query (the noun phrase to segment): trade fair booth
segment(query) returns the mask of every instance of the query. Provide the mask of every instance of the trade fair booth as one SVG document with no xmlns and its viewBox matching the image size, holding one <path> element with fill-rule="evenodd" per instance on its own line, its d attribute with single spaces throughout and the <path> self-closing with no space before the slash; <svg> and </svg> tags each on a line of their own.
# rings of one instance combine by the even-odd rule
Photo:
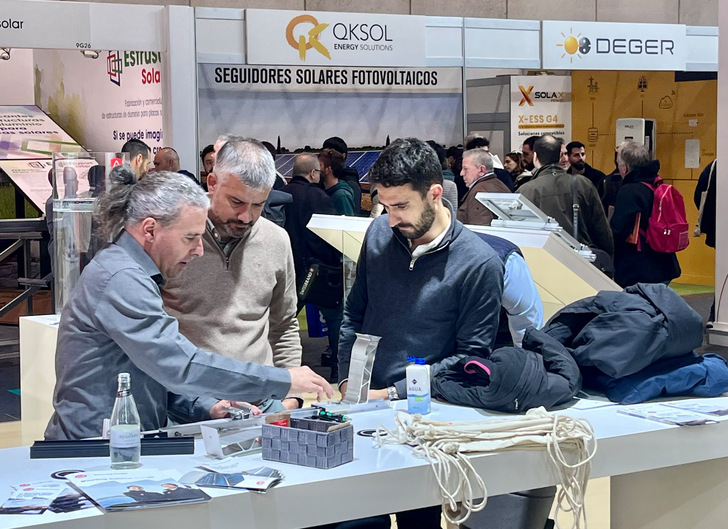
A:
<svg viewBox="0 0 728 529">
<path fill-rule="evenodd" d="M 686 130 L 671 131 L 680 141 L 681 172 L 676 182 L 686 198 L 701 167 L 718 152 L 708 138 L 715 130 L 715 121 L 692 110 L 696 100 L 710 101 L 708 88 L 685 96 L 674 78 L 668 88 L 663 72 L 717 71 L 717 29 L 679 25 L 619 24 L 627 39 L 615 35 L 614 24 L 389 15 L 41 2 L 13 2 L 32 13 L 27 4 L 49 4 L 74 21 L 66 41 L 38 45 L 29 37 L 14 47 L 107 50 L 144 50 L 159 53 L 164 144 L 177 148 L 184 168 L 198 167 L 197 152 L 223 131 L 259 137 L 292 151 L 308 145 L 317 148 L 326 136 L 341 135 L 353 146 L 383 148 L 387 136 L 414 135 L 456 145 L 467 132 L 484 132 L 491 140 L 492 149 L 505 153 L 517 146 L 524 132 L 558 132 L 583 139 L 603 168 L 616 139 L 616 118 L 651 119 L 651 108 L 683 114 Z M 614 527 L 718 527 L 728 512 L 720 491 L 724 490 L 728 454 L 723 423 L 699 429 L 670 426 L 618 414 L 614 407 L 586 407 L 568 410 L 593 422 L 600 447 L 592 465 L 591 477 L 612 476 L 612 523 Z M 356 462 L 331 471 L 290 469 L 290 480 L 265 494 L 218 492 L 209 505 L 172 508 L 166 521 L 181 526 L 213 527 L 233 522 L 251 527 L 299 527 L 437 504 L 439 500 L 430 468 L 421 460 L 413 461 L 406 449 L 373 451 L 370 439 L 356 439 Z M 532 269 L 549 313 L 570 302 L 616 286 L 552 234 L 502 228 L 484 229 L 520 244 Z M 24 443 L 39 439 L 51 413 L 57 316 L 23 318 L 21 326 L 21 375 Z M 476 470 L 484 476 L 492 495 L 557 483 L 546 454 L 518 451 L 474 458 Z M 325 238 L 355 261 L 369 219 L 319 219 L 319 229 L 331 230 Z M 148 522 L 150 511 L 107 516 L 93 509 L 72 515 L 42 514 L 41 525 L 84 523 L 89 527 Z M 49 460 L 27 472 L 26 448 L 0 452 L 12 480 L 38 479 L 59 468 L 60 461 Z M 597 109 L 624 101 L 618 85 L 644 86 L 640 116 L 635 107 L 601 118 Z M 519 117 L 533 115 L 553 117 L 544 128 L 519 128 Z M 558 110 L 536 108 L 536 94 L 570 93 L 569 101 L 546 97 Z M 27 516 L 0 516 L 0 528 L 30 524 Z M 146 459 L 145 465 L 163 468 L 182 465 L 182 459 Z M 64 460 L 65 468 L 99 467 L 102 460 Z M 521 76 L 522 70 L 547 70 L 556 74 L 579 68 L 570 75 Z M 485 68 L 508 72 L 508 80 L 480 75 Z M 377 495 L 351 503 L 353 493 L 377 490 Z M 392 418 L 379 411 L 368 427 Z M 481 417 L 481 412 L 466 411 L 462 419 Z M 654 85 L 669 91 L 653 97 Z M 719 265 L 718 284 L 728 275 Z M 657 116 L 657 134 L 667 116 Z M 631 76 L 629 71 L 664 70 Z M 105 20 L 120 25 L 105 31 Z M 575 121 L 567 114 L 592 117 Z M 658 136 L 658 157 L 665 155 Z M 587 51 L 584 36 L 595 46 Z M 0 480 L 0 495 L 9 487 Z M 321 509 L 319 499 L 326 498 L 327 508 Z M 671 504 L 678 492 L 683 502 Z M 519 105 L 523 97 L 535 103 Z M 412 486 L 402 494 L 404 481 Z"/>
<path fill-rule="evenodd" d="M 135 137 L 145 140 L 155 151 L 165 145 L 183 144 L 188 135 L 181 130 L 175 139 L 171 116 L 176 106 L 194 104 L 194 96 L 183 90 L 171 94 L 169 80 L 178 75 L 177 54 L 169 52 L 169 25 L 181 27 L 174 7 L 135 5 L 16 1 L 2 3 L 3 17 L 19 22 L 16 29 L 0 32 L 0 92 L 2 99 L 0 114 L 0 175 L 15 188 L 17 216 L 24 216 L 24 202 L 39 215 L 43 214 L 45 201 L 53 193 L 48 174 L 53 156 L 65 152 L 118 151 L 127 139 Z M 53 349 L 45 360 L 36 353 L 40 351 L 21 335 L 21 351 L 31 351 L 21 360 L 22 406 L 26 408 L 29 424 L 34 424 L 35 388 L 47 389 L 43 369 L 53 370 Z M 5 257 L 26 241 L 26 262 L 31 261 L 27 241 L 41 236 L 33 232 L 18 234 L 19 242 L 1 254 Z M 27 220 L 28 230 L 45 231 L 45 220 Z M 55 343 L 55 324 L 43 329 L 49 342 Z M 16 232 L 18 221 L 3 221 L 3 231 Z M 80 193 L 86 193 L 86 181 L 82 179 Z M 194 153 L 194 135 L 187 150 Z M 107 29 L 113 19 L 113 32 Z"/>
<path fill-rule="evenodd" d="M 163 82 L 168 76 L 167 61 L 162 62 L 163 27 L 168 15 L 162 6 L 124 6 L 75 3 L 67 6 L 56 2 L 11 2 L 3 4 L 3 16 L 16 25 L 0 34 L 0 95 L 0 126 L 2 130 L 2 146 L 0 150 L 0 180 L 6 200 L 14 195 L 14 218 L 39 217 L 46 213 L 46 201 L 54 191 L 49 174 L 52 157 L 62 153 L 117 152 L 127 139 L 139 138 L 149 143 L 154 153 L 164 145 Z M 0 223 L 3 240 L 15 235 L 18 239 L 2 257 L 14 254 L 12 250 L 22 243 L 23 253 L 18 253 L 19 285 L 25 289 L 17 298 L 0 309 L 0 315 L 9 315 L 4 321 L 12 320 L 21 301 L 26 300 L 29 314 L 33 313 L 33 294 L 53 281 L 44 244 L 48 237 L 45 220 L 7 220 Z M 30 255 L 41 255 L 41 274 L 31 278 Z M 118 36 L 99 30 L 110 19 L 117 19 Z M 53 310 L 44 295 L 39 312 Z"/>
</svg>

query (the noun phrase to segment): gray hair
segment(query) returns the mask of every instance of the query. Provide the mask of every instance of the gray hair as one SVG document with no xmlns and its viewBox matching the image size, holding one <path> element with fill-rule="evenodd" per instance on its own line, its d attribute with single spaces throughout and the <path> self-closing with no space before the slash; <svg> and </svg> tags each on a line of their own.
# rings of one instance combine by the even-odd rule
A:
<svg viewBox="0 0 728 529">
<path fill-rule="evenodd" d="M 244 139 L 243 137 L 229 133 L 227 133 L 219 135 L 216 141 L 221 143 L 223 144 L 228 142 L 229 141 L 238 141 Z"/>
<path fill-rule="evenodd" d="M 487 151 L 481 148 L 476 148 L 474 149 L 468 150 L 463 153 L 463 158 L 468 157 L 472 159 L 474 164 L 476 167 L 485 166 L 487 174 L 493 172 L 493 158 L 491 154 Z"/>
<path fill-rule="evenodd" d="M 217 154 L 213 172 L 218 178 L 223 179 L 232 174 L 237 176 L 243 184 L 255 190 L 270 190 L 275 182 L 276 174 L 275 163 L 271 154 L 263 144 L 253 138 L 237 139 L 230 140 L 224 144 Z"/>
<path fill-rule="evenodd" d="M 178 219 L 184 206 L 198 207 L 207 210 L 209 206 L 209 199 L 201 187 L 184 175 L 166 171 L 152 173 L 137 182 L 135 172 L 127 165 L 115 167 L 110 174 L 111 189 L 96 201 L 94 216 L 98 224 L 100 236 L 106 241 L 114 241 L 125 227 L 135 225 L 149 217 L 156 219 L 163 226 L 168 226 Z"/>
<path fill-rule="evenodd" d="M 634 142 L 628 141 L 621 144 L 617 157 L 618 164 L 625 164 L 630 172 L 635 168 L 647 164 L 651 161 L 648 149 L 644 146 Z"/>
</svg>

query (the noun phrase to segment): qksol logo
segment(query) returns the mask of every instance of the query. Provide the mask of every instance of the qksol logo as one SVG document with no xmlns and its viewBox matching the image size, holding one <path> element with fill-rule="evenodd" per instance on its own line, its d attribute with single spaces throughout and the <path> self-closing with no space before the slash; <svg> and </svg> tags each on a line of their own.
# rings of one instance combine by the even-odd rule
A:
<svg viewBox="0 0 728 529">
<path fill-rule="evenodd" d="M 286 39 L 290 46 L 299 51 L 299 59 L 305 62 L 307 50 L 314 49 L 331 61 L 331 57 L 329 51 L 320 41 L 320 34 L 330 25 L 326 23 L 319 23 L 316 18 L 308 14 L 304 14 L 293 18 L 286 27 Z M 309 24 L 313 26 L 306 34 L 300 33 L 297 40 L 293 32 L 301 25 Z"/>
<path fill-rule="evenodd" d="M 313 16 L 309 14 L 302 14 L 291 19 L 286 28 L 285 35 L 288 44 L 298 51 L 300 60 L 305 62 L 308 51 L 312 49 L 328 59 L 332 60 L 329 49 L 321 41 L 322 34 L 331 35 L 334 50 L 348 52 L 393 52 L 393 40 L 390 36 L 390 29 L 387 24 L 349 23 L 340 22 L 330 23 L 321 23 Z"/>
<path fill-rule="evenodd" d="M 579 33 L 575 35 L 571 27 L 568 35 L 562 32 L 563 42 L 556 43 L 556 47 L 562 47 L 565 52 L 561 55 L 562 59 L 568 57 L 572 64 L 574 57 L 581 59 L 592 51 L 598 55 L 630 55 L 634 56 L 645 55 L 674 55 L 675 49 L 675 42 L 670 39 L 662 39 L 654 38 L 650 39 L 632 38 L 595 37 L 590 38 Z"/>
</svg>

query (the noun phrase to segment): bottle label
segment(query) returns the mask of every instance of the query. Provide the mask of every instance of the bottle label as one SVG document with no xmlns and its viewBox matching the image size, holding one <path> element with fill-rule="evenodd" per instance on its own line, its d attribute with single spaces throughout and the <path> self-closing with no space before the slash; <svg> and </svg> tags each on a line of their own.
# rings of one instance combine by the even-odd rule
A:
<svg viewBox="0 0 728 529">
<path fill-rule="evenodd" d="M 138 425 L 126 425 L 122 426 L 115 426 L 111 428 L 110 443 L 111 446 L 117 448 L 129 448 L 141 445 L 140 444 L 140 430 Z"/>
<path fill-rule="evenodd" d="M 430 389 L 430 365 L 412 364 L 406 367 L 408 403 L 408 412 L 414 414 L 426 414 L 430 413 L 431 398 Z"/>
</svg>

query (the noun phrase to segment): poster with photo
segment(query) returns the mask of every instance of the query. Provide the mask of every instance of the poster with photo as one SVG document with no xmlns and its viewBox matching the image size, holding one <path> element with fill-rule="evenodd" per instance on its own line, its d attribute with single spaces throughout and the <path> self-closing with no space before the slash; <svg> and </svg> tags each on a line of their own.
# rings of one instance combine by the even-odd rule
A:
<svg viewBox="0 0 728 529">
<path fill-rule="evenodd" d="M 460 68 L 399 68 L 291 66 L 267 67 L 214 64 L 200 64 L 198 68 L 199 110 L 199 141 L 201 147 L 213 143 L 219 134 L 228 133 L 250 136 L 276 144 L 280 136 L 281 147 L 290 151 L 308 146 L 319 148 L 327 137 L 341 136 L 352 150 L 369 146 L 384 146 L 387 138 L 414 136 L 448 145 L 462 143 L 462 80 Z"/>
</svg>

